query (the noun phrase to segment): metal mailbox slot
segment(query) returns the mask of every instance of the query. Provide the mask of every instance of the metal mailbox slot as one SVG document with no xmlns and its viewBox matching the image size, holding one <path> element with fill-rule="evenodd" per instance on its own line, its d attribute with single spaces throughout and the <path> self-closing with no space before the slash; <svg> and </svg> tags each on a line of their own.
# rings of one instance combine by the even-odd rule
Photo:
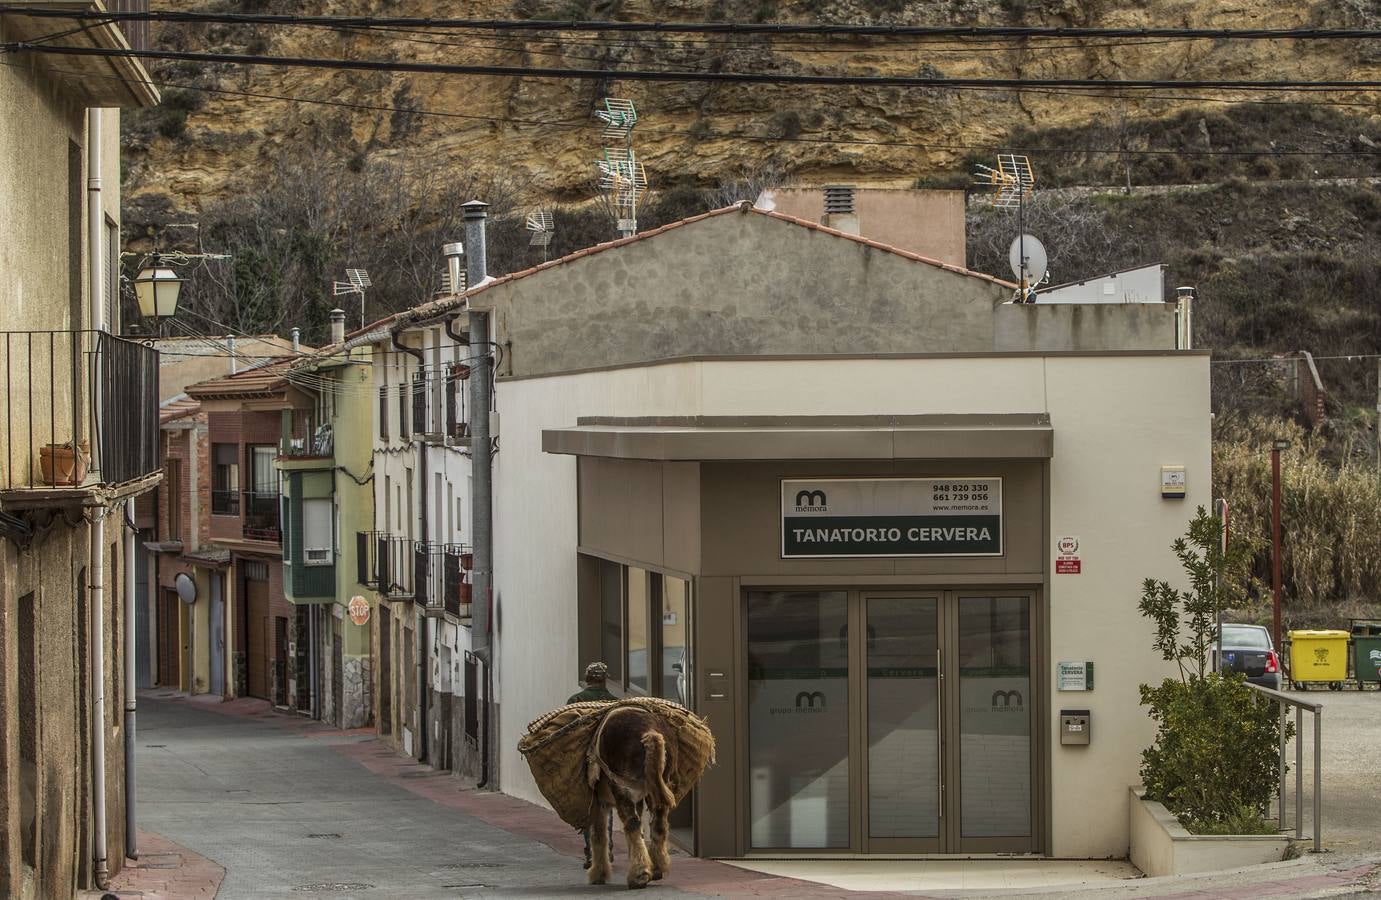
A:
<svg viewBox="0 0 1381 900">
<path fill-rule="evenodd" d="M 1065 709 L 1060 711 L 1060 744 L 1065 745 L 1090 745 L 1091 724 L 1090 710 L 1085 709 Z"/>
</svg>

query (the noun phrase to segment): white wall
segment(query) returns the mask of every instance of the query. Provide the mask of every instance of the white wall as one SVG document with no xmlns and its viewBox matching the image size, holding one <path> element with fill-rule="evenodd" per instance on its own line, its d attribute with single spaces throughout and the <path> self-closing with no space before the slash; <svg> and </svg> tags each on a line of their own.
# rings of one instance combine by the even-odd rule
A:
<svg viewBox="0 0 1381 900">
<path fill-rule="evenodd" d="M 1135 609 L 1144 577 L 1178 580 L 1181 572 L 1169 548 L 1199 504 L 1209 505 L 1210 452 L 1208 358 L 1198 354 L 691 362 L 499 383 L 497 394 L 503 429 L 495 473 L 495 589 L 499 608 L 501 789 L 510 794 L 543 803 L 515 744 L 529 721 L 565 701 L 576 669 L 576 466 L 574 458 L 541 453 L 542 429 L 573 426 L 580 416 L 805 415 L 1049 412 L 1053 427 L 1050 571 L 1054 570 L 1053 538 L 1069 533 L 1081 539 L 1082 575 L 1051 575 L 1051 673 L 1057 660 L 1094 660 L 1097 678 L 1093 693 L 1058 693 L 1051 683 L 1051 767 L 1055 856 L 1115 857 L 1127 854 L 1127 786 L 1137 781 L 1140 753 L 1154 732 L 1138 701 L 1138 686 L 1171 671 L 1150 649 L 1151 630 Z M 1055 718 L 1061 705 L 1092 710 L 1092 744 L 1084 748 L 1060 747 Z M 1160 499 L 1160 466 L 1185 465 L 1189 496 L 1180 502 Z"/>
</svg>

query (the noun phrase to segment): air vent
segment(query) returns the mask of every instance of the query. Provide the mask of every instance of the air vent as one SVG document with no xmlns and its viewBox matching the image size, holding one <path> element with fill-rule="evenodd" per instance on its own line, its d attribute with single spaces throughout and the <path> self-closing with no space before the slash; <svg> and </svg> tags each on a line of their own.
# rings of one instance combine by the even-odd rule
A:
<svg viewBox="0 0 1381 900">
<path fill-rule="evenodd" d="M 827 216 L 840 215 L 851 215 L 855 214 L 854 193 L 854 187 L 845 185 L 834 185 L 824 187 L 824 211 Z"/>
</svg>

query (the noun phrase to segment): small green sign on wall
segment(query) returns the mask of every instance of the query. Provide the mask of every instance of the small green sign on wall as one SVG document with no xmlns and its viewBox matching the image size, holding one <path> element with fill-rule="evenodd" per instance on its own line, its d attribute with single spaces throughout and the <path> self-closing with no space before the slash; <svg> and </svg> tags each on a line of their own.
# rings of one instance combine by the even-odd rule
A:
<svg viewBox="0 0 1381 900">
<path fill-rule="evenodd" d="M 1057 663 L 1057 682 L 1059 691 L 1091 691 L 1094 687 L 1094 663 L 1090 661 L 1062 661 Z"/>
</svg>

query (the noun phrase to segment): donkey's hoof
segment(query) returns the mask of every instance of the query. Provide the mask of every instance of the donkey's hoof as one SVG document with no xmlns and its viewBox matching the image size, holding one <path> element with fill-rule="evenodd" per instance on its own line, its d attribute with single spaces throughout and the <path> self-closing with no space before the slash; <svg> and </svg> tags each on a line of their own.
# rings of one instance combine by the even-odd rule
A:
<svg viewBox="0 0 1381 900">
<path fill-rule="evenodd" d="M 628 885 L 629 889 L 636 889 L 645 888 L 651 879 L 651 873 L 647 870 L 643 870 L 636 873 L 630 873 L 628 880 Z"/>
<path fill-rule="evenodd" d="M 593 885 L 601 885 L 606 883 L 608 878 L 608 871 L 602 871 L 597 867 L 592 867 L 587 870 L 587 883 Z"/>
<path fill-rule="evenodd" d="M 651 876 L 651 880 L 655 881 L 659 881 L 663 879 L 664 873 L 660 870 L 654 870 Z"/>
</svg>

